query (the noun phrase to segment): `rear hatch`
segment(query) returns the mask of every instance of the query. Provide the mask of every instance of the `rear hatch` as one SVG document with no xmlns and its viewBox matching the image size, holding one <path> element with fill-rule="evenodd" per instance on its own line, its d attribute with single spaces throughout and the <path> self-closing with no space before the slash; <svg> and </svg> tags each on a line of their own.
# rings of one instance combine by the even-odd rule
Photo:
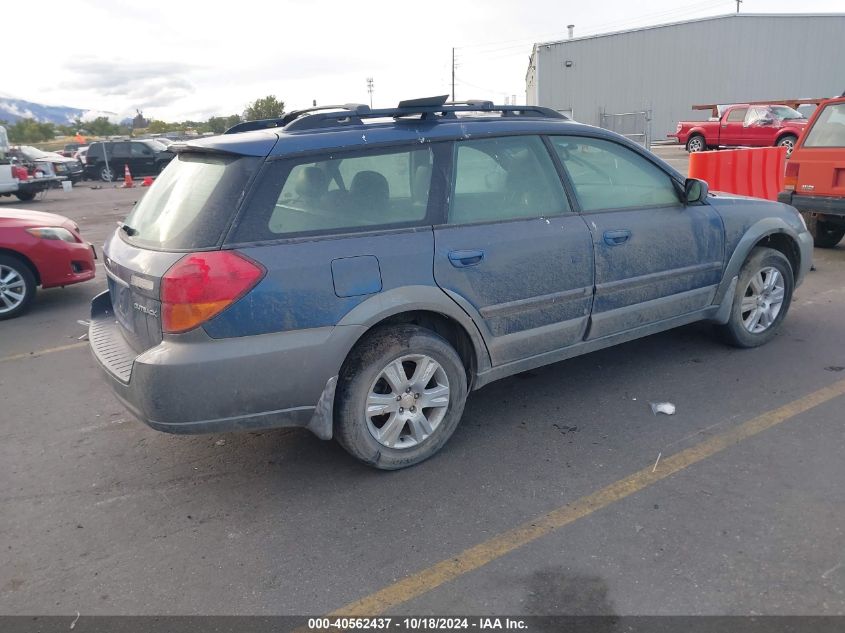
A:
<svg viewBox="0 0 845 633">
<path fill-rule="evenodd" d="M 261 158 L 187 147 L 169 164 L 104 247 L 104 256 L 113 311 L 125 339 L 137 354 L 156 345 L 163 339 L 161 288 L 162 277 L 178 262 L 192 253 L 218 250 L 228 227 L 242 200 L 253 176 L 262 162 Z"/>
<path fill-rule="evenodd" d="M 829 197 L 845 197 L 845 102 L 834 102 L 825 106 L 815 119 L 812 127 L 808 129 L 805 137 L 798 150 L 789 162 L 797 164 L 790 169 L 797 170 L 797 185 L 794 190 L 796 194 Z"/>
</svg>

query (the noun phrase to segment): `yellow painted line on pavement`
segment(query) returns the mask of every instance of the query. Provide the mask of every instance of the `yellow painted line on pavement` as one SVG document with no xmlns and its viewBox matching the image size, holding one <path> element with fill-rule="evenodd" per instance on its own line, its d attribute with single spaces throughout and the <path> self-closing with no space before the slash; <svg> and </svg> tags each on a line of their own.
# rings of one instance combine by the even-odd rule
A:
<svg viewBox="0 0 845 633">
<path fill-rule="evenodd" d="M 87 346 L 89 342 L 79 342 L 76 343 L 50 348 L 3 357 L 0 357 L 0 363 L 5 362 L 38 357 L 53 353 L 75 349 Z"/>
<path fill-rule="evenodd" d="M 769 411 L 700 443 L 661 460 L 655 469 L 652 464 L 595 492 L 467 549 L 452 557 L 394 583 L 370 595 L 349 604 L 330 614 L 334 616 L 378 615 L 398 605 L 427 593 L 447 582 L 454 580 L 574 522 L 648 487 L 680 471 L 815 407 L 845 394 L 845 380 L 841 380 L 776 409 Z"/>
</svg>

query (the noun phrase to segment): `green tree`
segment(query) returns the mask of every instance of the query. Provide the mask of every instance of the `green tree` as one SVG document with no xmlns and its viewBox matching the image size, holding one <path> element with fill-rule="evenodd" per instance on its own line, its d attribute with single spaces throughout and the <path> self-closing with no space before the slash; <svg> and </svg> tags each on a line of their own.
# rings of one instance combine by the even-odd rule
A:
<svg viewBox="0 0 845 633">
<path fill-rule="evenodd" d="M 265 97 L 257 99 L 248 105 L 243 115 L 244 120 L 249 121 L 277 118 L 283 117 L 284 111 L 284 102 L 279 100 L 273 95 L 269 95 Z"/>
<path fill-rule="evenodd" d="M 226 117 L 220 116 L 211 117 L 207 122 L 206 125 L 209 131 L 215 134 L 222 134 L 228 129 L 241 122 L 242 120 L 241 115 L 234 114 Z"/>
<path fill-rule="evenodd" d="M 55 135 L 55 126 L 51 123 L 44 123 L 31 119 L 27 118 L 25 119 L 20 119 L 13 124 L 6 127 L 10 142 L 15 143 L 35 143 L 53 139 Z"/>
<path fill-rule="evenodd" d="M 89 134 L 97 136 L 110 136 L 125 133 L 125 128 L 110 122 L 107 117 L 97 117 L 96 119 L 84 123 L 84 130 L 88 132 Z"/>
</svg>

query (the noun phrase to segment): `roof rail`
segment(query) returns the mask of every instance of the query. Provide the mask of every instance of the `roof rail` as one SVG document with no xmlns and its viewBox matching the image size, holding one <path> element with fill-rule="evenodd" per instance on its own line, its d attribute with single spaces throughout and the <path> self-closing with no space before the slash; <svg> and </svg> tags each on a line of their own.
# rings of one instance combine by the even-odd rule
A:
<svg viewBox="0 0 845 633">
<path fill-rule="evenodd" d="M 456 102 L 447 102 L 448 94 L 440 96 L 401 101 L 397 108 L 371 109 L 368 105 L 355 103 L 321 106 L 293 111 L 279 118 L 242 122 L 227 130 L 224 134 L 230 134 L 262 129 L 282 127 L 286 131 L 296 131 L 335 127 L 339 125 L 362 125 L 364 119 L 379 118 L 392 118 L 396 120 L 419 115 L 422 120 L 454 119 L 457 112 L 499 112 L 501 117 L 523 117 L 569 119 L 564 115 L 547 107 L 511 105 L 497 106 L 492 101 L 482 100 L 472 100 Z"/>
</svg>

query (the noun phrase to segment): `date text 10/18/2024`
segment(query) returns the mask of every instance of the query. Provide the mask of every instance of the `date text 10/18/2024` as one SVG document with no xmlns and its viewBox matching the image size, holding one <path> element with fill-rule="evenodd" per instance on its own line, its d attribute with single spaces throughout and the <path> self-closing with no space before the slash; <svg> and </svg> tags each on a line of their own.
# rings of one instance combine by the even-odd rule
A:
<svg viewBox="0 0 845 633">
<path fill-rule="evenodd" d="M 358 617 L 324 618 L 309 618 L 307 626 L 309 631 L 328 631 L 375 630 L 412 631 L 428 630 L 432 631 L 455 630 L 525 630 L 529 627 L 524 620 L 516 618 L 488 617 L 463 618 L 459 617 L 446 618 L 440 617 L 409 617 L 401 618 L 379 617 L 374 618 Z"/>
</svg>

